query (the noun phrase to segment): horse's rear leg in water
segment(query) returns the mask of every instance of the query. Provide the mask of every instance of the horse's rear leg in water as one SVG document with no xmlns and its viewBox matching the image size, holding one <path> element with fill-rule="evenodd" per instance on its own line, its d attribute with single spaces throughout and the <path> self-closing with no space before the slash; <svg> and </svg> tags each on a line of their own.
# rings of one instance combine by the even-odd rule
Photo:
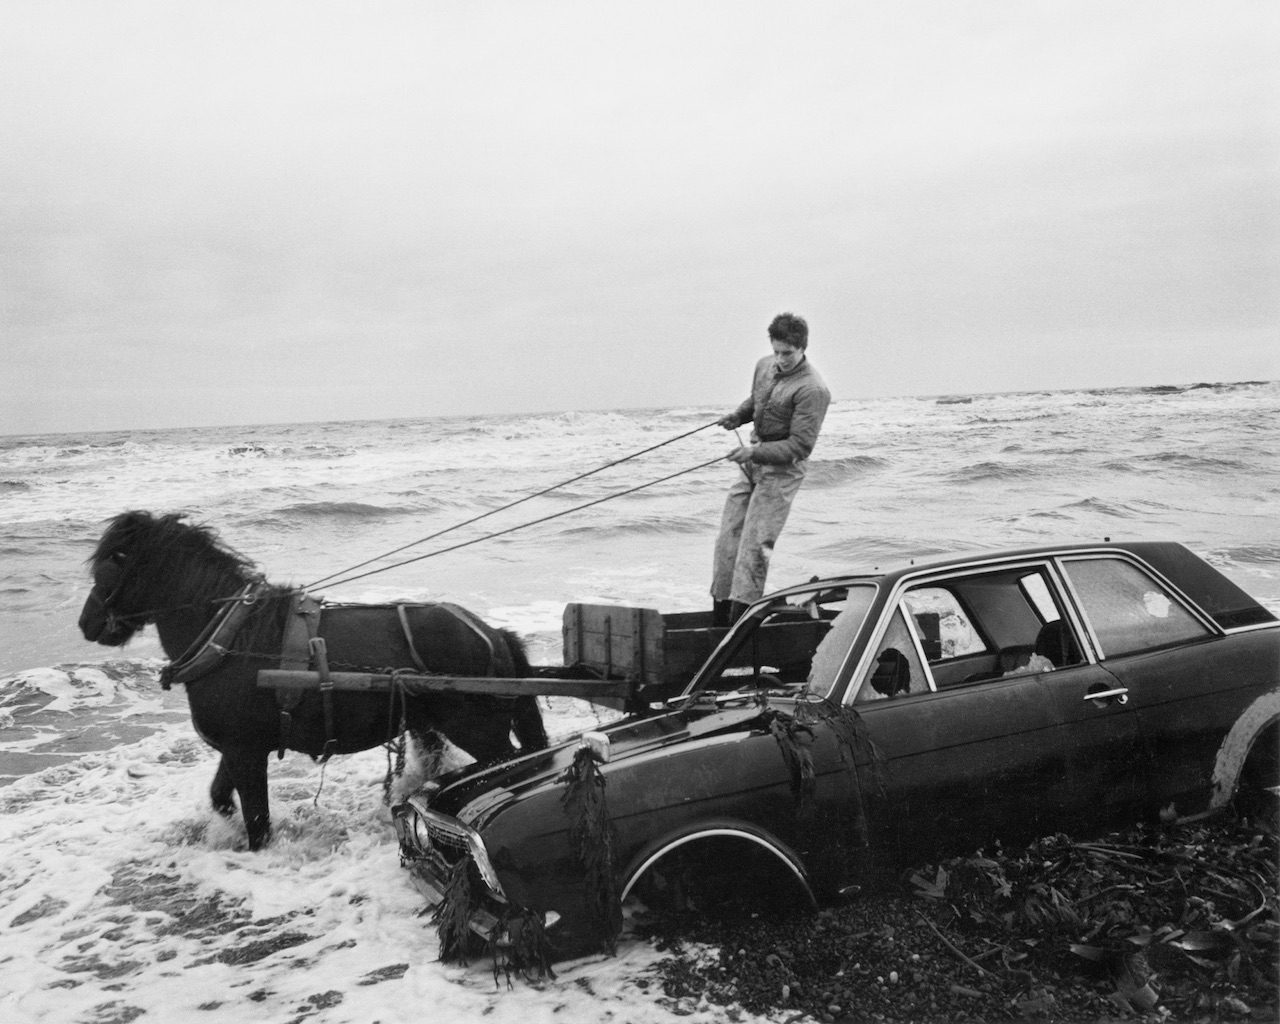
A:
<svg viewBox="0 0 1280 1024">
<path fill-rule="evenodd" d="M 237 811 L 234 797 L 235 787 L 225 757 L 221 757 L 210 791 L 211 802 L 215 811 L 224 817 L 231 817 Z"/>
<path fill-rule="evenodd" d="M 231 749 L 224 750 L 212 791 L 215 795 L 215 807 L 217 807 L 217 787 L 225 771 L 239 797 L 241 811 L 247 831 L 249 849 L 254 852 L 260 849 L 270 840 L 270 820 L 267 775 L 268 756 L 266 752 Z"/>
</svg>

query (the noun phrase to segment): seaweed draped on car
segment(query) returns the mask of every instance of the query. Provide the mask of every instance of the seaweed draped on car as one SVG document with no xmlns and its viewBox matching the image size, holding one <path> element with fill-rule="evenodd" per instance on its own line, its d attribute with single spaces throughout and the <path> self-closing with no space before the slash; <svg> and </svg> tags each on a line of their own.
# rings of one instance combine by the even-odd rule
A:
<svg viewBox="0 0 1280 1024">
<path fill-rule="evenodd" d="M 1265 800 L 1280 781 L 1280 625 L 1272 614 L 1181 544 L 1106 543 L 996 553 L 814 581 L 767 595 L 727 632 L 697 623 L 693 613 L 664 617 L 667 647 L 682 630 L 703 644 L 684 682 L 640 685 L 626 717 L 576 742 L 444 776 L 394 810 L 404 863 L 432 904 L 445 904 L 442 955 L 463 954 L 466 930 L 512 949 L 536 934 L 546 949 L 515 956 L 517 964 L 544 964 L 616 942 L 622 904 L 635 899 L 651 907 L 706 907 L 740 892 L 818 904 L 850 897 L 880 868 L 906 867 L 929 858 L 1067 829 L 1077 836 L 1125 822 L 1195 819 L 1242 800 Z M 650 649 L 646 657 L 670 665 L 681 660 Z"/>
<path fill-rule="evenodd" d="M 817 730 L 829 729 L 839 744 L 845 772 L 855 773 L 860 750 L 871 767 L 871 785 L 882 789 L 881 760 L 855 709 L 834 704 L 823 698 L 776 707 L 764 692 L 757 697 L 758 717 L 753 729 L 771 735 L 790 774 L 797 824 L 801 830 L 828 829 L 828 838 L 852 858 L 864 855 L 868 844 L 866 817 L 859 800 L 836 814 L 834 823 L 818 815 L 814 797 L 816 781 L 812 752 Z M 623 924 L 614 849 L 617 836 L 608 810 L 607 783 L 595 745 L 584 742 L 575 750 L 572 761 L 556 781 L 564 787 L 560 802 L 567 816 L 573 847 L 583 873 L 583 884 L 599 948 L 613 954 Z M 487 901 L 472 859 L 460 859 L 453 867 L 435 916 L 441 961 L 465 963 L 476 953 L 477 935 L 469 925 L 477 914 L 483 915 Z M 508 903 L 484 937 L 495 968 L 540 975 L 553 973 L 541 914 Z"/>
</svg>

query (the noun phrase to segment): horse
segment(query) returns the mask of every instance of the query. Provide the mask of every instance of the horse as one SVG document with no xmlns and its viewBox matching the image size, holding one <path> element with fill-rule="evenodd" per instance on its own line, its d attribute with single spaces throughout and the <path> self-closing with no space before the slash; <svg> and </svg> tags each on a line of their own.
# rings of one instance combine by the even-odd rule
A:
<svg viewBox="0 0 1280 1024">
<path fill-rule="evenodd" d="M 267 583 L 251 560 L 223 543 L 212 528 L 188 521 L 187 515 L 127 511 L 111 519 L 88 562 L 93 582 L 78 623 L 87 641 L 120 648 L 147 624 L 154 624 L 169 662 L 161 681 L 184 683 L 195 730 L 221 757 L 209 792 L 214 809 L 225 817 L 234 816 L 237 794 L 251 850 L 260 850 L 270 837 L 267 767 L 270 751 L 290 749 L 318 758 L 361 751 L 389 742 L 405 727 L 414 734 L 440 733 L 480 762 L 513 756 L 512 733 L 524 752 L 545 748 L 547 740 L 535 696 L 496 697 L 440 692 L 423 696 L 347 691 L 292 690 L 289 704 L 256 683 L 259 670 L 280 667 L 287 643 L 296 651 L 297 591 Z M 448 604 L 376 605 L 326 605 L 311 599 L 310 632 L 321 637 L 328 666 L 378 673 L 431 672 L 455 675 L 521 677 L 532 673 L 522 641 L 509 631 L 492 627 L 459 606 Z"/>
</svg>

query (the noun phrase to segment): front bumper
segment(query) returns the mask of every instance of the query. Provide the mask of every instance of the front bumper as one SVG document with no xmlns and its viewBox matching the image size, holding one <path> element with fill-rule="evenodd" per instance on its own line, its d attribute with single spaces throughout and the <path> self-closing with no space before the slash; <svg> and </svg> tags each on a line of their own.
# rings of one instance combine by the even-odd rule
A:
<svg viewBox="0 0 1280 1024">
<path fill-rule="evenodd" d="M 431 908 L 437 908 L 445 902 L 451 877 L 460 863 L 471 865 L 483 886 L 479 894 L 473 893 L 473 903 L 468 916 L 468 928 L 484 940 L 502 946 L 507 943 L 506 924 L 519 910 L 507 898 L 490 862 L 483 841 L 477 832 L 455 818 L 432 810 L 422 796 L 411 796 L 407 801 L 392 807 L 392 816 L 398 839 L 402 867 L 408 869 L 413 884 Z M 544 928 L 550 928 L 560 917 L 554 911 L 542 915 Z"/>
</svg>

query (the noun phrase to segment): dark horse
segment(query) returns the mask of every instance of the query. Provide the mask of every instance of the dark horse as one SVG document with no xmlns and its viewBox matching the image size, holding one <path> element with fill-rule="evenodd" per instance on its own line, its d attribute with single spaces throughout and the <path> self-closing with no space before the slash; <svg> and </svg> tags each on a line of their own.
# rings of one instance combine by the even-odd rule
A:
<svg viewBox="0 0 1280 1024">
<path fill-rule="evenodd" d="M 210 791 L 214 808 L 226 816 L 235 812 L 233 793 L 238 793 L 251 849 L 259 849 L 270 837 L 267 766 L 269 752 L 288 748 L 314 756 L 362 751 L 389 741 L 399 732 L 402 720 L 413 733 L 440 732 L 480 762 L 512 754 L 512 732 L 526 751 L 547 746 L 535 697 L 499 698 L 447 693 L 396 699 L 385 693 L 333 691 L 328 708 L 318 690 L 294 691 L 296 701 L 284 716 L 275 692 L 256 685 L 259 669 L 279 668 L 287 621 L 296 614 L 293 590 L 266 584 L 248 559 L 221 543 L 211 529 L 187 522 L 183 516 L 130 511 L 113 518 L 89 561 L 94 583 L 78 622 L 86 640 L 120 647 L 148 623 L 154 623 L 171 664 L 165 679 L 185 683 L 194 727 L 222 756 Z M 450 604 L 323 606 L 318 627 L 332 668 L 368 672 L 427 671 L 456 675 L 529 676 L 530 668 L 520 639 Z"/>
</svg>

